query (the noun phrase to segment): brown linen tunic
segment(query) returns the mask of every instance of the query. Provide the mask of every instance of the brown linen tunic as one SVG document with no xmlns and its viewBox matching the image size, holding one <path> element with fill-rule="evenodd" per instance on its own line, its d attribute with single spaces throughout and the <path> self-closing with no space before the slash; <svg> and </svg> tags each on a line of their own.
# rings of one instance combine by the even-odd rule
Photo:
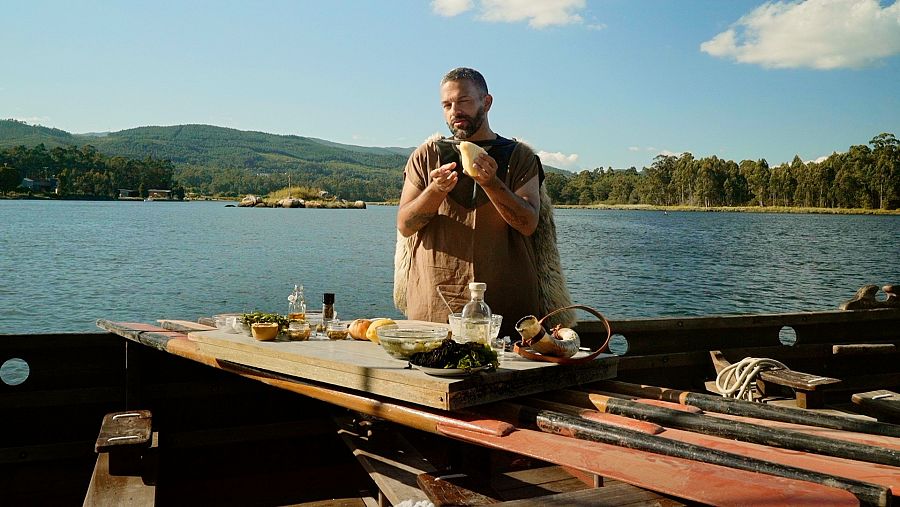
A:
<svg viewBox="0 0 900 507">
<path fill-rule="evenodd" d="M 441 204 L 435 217 L 415 234 L 412 240 L 410 269 L 407 290 L 407 318 L 446 323 L 449 311 L 435 289 L 439 286 L 456 313 L 469 301 L 468 283 L 474 281 L 484 282 L 488 285 L 485 298 L 493 313 L 503 315 L 502 336 L 509 335 L 515 340 L 514 324 L 520 317 L 539 313 L 539 287 L 532 240 L 509 226 L 488 199 L 481 199 L 475 209 L 468 209 L 456 201 L 451 193 Z M 421 191 L 430 183 L 430 172 L 441 165 L 438 149 L 434 141 L 428 141 L 416 149 L 407 162 L 404 176 Z M 518 143 L 511 155 L 504 182 L 513 192 L 542 171 L 539 159 L 527 145 Z M 458 165 L 459 187 L 467 176 Z"/>
</svg>

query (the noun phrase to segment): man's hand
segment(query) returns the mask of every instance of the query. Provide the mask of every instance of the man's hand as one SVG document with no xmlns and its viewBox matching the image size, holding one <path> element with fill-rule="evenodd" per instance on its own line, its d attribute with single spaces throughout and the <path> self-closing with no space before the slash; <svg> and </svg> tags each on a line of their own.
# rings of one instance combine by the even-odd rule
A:
<svg viewBox="0 0 900 507">
<path fill-rule="evenodd" d="M 482 153 L 474 160 L 472 166 L 476 173 L 473 179 L 484 188 L 488 188 L 497 186 L 501 182 L 496 178 L 496 174 L 498 166 L 496 161 L 492 157 L 486 153 Z"/>
<path fill-rule="evenodd" d="M 432 181 L 431 185 L 438 191 L 447 194 L 456 186 L 458 180 L 458 176 L 454 169 L 456 166 L 456 162 L 450 162 L 439 167 L 430 172 L 430 174 Z"/>
</svg>

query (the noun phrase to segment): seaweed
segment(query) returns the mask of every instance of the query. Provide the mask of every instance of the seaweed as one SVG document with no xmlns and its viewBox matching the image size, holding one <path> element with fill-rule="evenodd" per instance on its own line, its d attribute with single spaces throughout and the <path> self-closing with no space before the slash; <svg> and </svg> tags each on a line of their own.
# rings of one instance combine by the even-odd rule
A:
<svg viewBox="0 0 900 507">
<path fill-rule="evenodd" d="M 469 369 L 491 364 L 499 366 L 497 354 L 486 345 L 475 342 L 458 343 L 447 337 L 439 347 L 427 352 L 418 352 L 411 355 L 409 360 L 410 364 L 431 368 L 452 368 Z"/>
</svg>

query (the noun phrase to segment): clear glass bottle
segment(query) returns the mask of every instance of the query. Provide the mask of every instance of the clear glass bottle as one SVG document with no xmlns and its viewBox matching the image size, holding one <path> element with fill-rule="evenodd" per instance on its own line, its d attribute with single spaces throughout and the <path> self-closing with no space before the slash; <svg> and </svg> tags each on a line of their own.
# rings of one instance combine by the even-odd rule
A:
<svg viewBox="0 0 900 507">
<path fill-rule="evenodd" d="M 470 282 L 469 287 L 471 295 L 471 299 L 464 307 L 461 314 L 461 327 L 463 338 L 467 342 L 472 341 L 485 344 L 490 346 L 491 330 L 491 311 L 488 305 L 484 301 L 484 294 L 486 290 L 486 284 L 481 282 Z"/>
<path fill-rule="evenodd" d="M 306 319 L 306 304 L 303 291 L 303 286 L 298 284 L 294 286 L 294 290 L 288 298 L 289 305 L 288 316 L 289 320 L 301 321 Z"/>
</svg>

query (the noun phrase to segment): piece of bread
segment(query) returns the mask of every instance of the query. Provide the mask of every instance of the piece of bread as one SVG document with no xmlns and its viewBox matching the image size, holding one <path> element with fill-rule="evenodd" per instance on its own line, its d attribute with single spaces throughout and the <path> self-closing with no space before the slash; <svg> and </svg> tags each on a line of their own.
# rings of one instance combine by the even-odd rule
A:
<svg viewBox="0 0 900 507">
<path fill-rule="evenodd" d="M 376 330 L 380 327 L 390 325 L 396 325 L 395 321 L 389 318 L 377 318 L 372 320 L 366 331 L 366 338 L 373 342 L 377 344 L 380 343 Z"/>
<path fill-rule="evenodd" d="M 463 170 L 469 176 L 474 177 L 477 173 L 473 166 L 473 161 L 482 153 L 487 153 L 484 149 L 476 144 L 462 140 L 459 145 Z"/>
</svg>

